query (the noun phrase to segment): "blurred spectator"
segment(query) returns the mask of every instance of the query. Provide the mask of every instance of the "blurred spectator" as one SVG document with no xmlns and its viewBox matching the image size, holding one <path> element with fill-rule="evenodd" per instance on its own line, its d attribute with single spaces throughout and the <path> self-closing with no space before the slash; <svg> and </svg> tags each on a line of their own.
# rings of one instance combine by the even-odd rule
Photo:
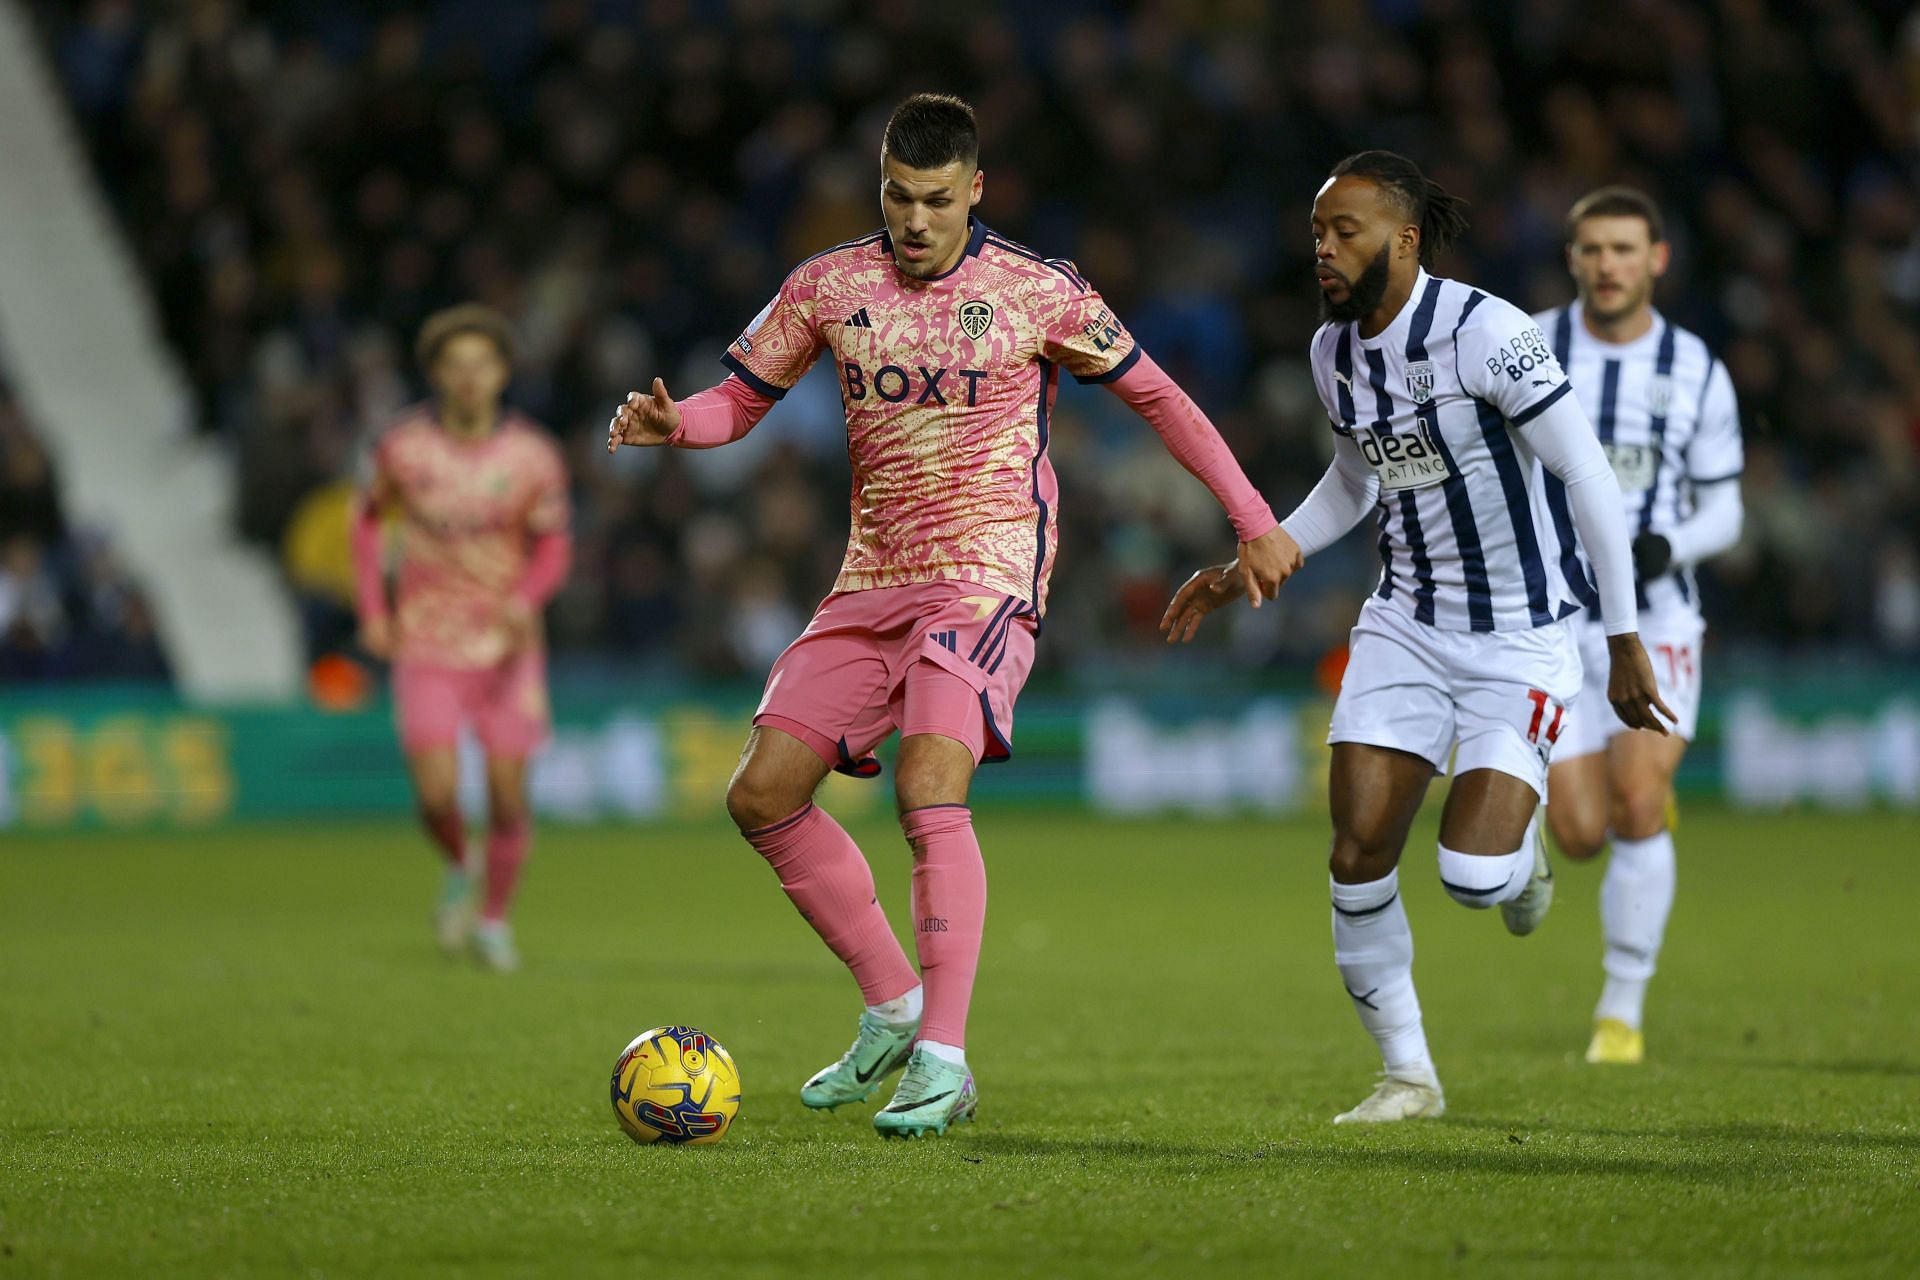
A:
<svg viewBox="0 0 1920 1280">
<path fill-rule="evenodd" d="M 591 449 L 617 399 L 656 371 L 681 395 L 718 379 L 715 358 L 801 257 L 876 224 L 875 155 L 881 120 L 900 95 L 927 87 L 964 93 L 980 110 L 988 223 L 1079 263 L 1156 356 L 1197 395 L 1282 514 L 1324 466 L 1327 433 L 1303 367 L 1315 315 L 1306 211 L 1330 164 L 1363 145 L 1399 148 L 1474 203 L 1472 233 L 1442 269 L 1537 307 L 1566 299 L 1560 223 L 1572 199 L 1605 180 L 1640 183 L 1665 205 L 1677 257 L 1659 303 L 1720 351 L 1737 383 L 1755 463 L 1747 543 L 1704 584 L 1718 638 L 1911 646 L 1920 440 L 1920 223 L 1914 198 L 1920 19 L 1867 0 L 1773 7 L 1742 0 L 1494 5 L 1481 0 L 1378 0 L 1360 5 L 970 5 L 577 0 L 157 7 L 39 2 L 42 27 L 212 429 L 229 437 L 244 469 L 243 526 L 252 537 L 304 546 L 305 496 L 340 483 L 364 438 L 421 387 L 400 353 L 429 309 L 473 297 L 513 314 L 529 349 L 513 398 L 570 440 L 579 510 L 577 578 L 556 606 L 555 645 L 718 674 L 757 671 L 832 580 L 846 470 L 833 371 L 818 369 L 744 445 L 697 459 L 602 458 Z M 1227 527 L 1133 418 L 1100 392 L 1066 389 L 1055 422 L 1065 530 L 1042 666 L 1086 672 L 1157 657 L 1156 604 L 1187 569 L 1229 550 Z M 1224 651 L 1238 664 L 1294 663 L 1340 640 L 1367 561 L 1361 547 L 1309 567 L 1280 610 L 1238 620 Z M 329 598 L 304 555 L 293 577 L 308 602 Z M 339 640 L 311 608 L 316 649 Z"/>
<path fill-rule="evenodd" d="M 82 678 L 168 680 L 169 672 L 146 602 L 103 538 L 71 527 L 60 506 L 51 460 L 4 383 L 0 383 L 0 682 Z"/>
</svg>

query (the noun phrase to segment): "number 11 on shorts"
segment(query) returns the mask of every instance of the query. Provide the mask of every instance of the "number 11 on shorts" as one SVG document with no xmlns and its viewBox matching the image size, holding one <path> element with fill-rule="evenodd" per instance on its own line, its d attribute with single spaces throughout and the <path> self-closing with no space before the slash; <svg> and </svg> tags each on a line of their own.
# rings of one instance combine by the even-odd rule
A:
<svg viewBox="0 0 1920 1280">
<path fill-rule="evenodd" d="M 1527 732 L 1528 741 L 1536 745 L 1540 743 L 1542 726 L 1550 699 L 1544 690 L 1530 689 L 1527 696 L 1533 705 L 1533 712 Z M 1545 741 L 1550 746 L 1556 741 L 1561 731 L 1565 708 L 1563 704 L 1554 703 L 1552 721 L 1546 726 Z"/>
</svg>

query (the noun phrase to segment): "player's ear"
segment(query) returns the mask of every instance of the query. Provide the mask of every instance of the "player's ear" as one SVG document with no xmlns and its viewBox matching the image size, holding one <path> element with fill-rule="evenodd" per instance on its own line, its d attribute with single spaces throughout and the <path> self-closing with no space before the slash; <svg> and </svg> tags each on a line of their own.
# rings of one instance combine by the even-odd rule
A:
<svg viewBox="0 0 1920 1280">
<path fill-rule="evenodd" d="M 1400 232 L 1400 244 L 1402 256 L 1411 257 L 1417 261 L 1420 249 L 1420 229 L 1411 223 L 1403 226 Z"/>
<path fill-rule="evenodd" d="M 976 167 L 970 185 L 969 208 L 977 206 L 982 197 L 984 189 L 984 171 Z"/>
<path fill-rule="evenodd" d="M 1671 247 L 1669 242 L 1663 240 L 1651 246 L 1650 263 L 1651 274 L 1654 279 L 1658 279 L 1664 276 L 1670 264 L 1671 256 Z"/>
</svg>

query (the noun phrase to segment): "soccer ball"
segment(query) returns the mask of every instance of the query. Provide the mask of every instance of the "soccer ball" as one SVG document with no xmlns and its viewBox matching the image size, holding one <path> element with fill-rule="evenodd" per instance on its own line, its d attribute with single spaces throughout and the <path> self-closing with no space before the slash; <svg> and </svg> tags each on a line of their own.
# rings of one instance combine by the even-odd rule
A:
<svg viewBox="0 0 1920 1280">
<path fill-rule="evenodd" d="M 740 1106 L 741 1094 L 739 1072 L 727 1050 L 703 1032 L 689 1026 L 667 1026 L 650 1030 L 632 1040 L 616 1061 L 611 1080 L 611 1102 L 620 1126 L 636 1143 L 715 1144 L 725 1135 Z"/>
</svg>

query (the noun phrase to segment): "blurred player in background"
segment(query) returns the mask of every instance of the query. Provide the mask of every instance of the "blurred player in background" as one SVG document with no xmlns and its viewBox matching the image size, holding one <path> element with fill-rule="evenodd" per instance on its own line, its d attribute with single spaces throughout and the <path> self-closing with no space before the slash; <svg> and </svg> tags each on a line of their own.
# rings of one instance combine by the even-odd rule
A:
<svg viewBox="0 0 1920 1280">
<path fill-rule="evenodd" d="M 1031 664 L 1055 551 L 1057 488 L 1046 446 L 1058 371 L 1106 386 L 1149 421 L 1170 451 L 1215 494 L 1235 527 L 1255 601 L 1285 575 L 1274 519 L 1202 412 L 1155 364 L 1069 262 L 1045 258 L 999 236 L 970 214 L 984 192 L 973 110 L 956 98 L 922 94 L 902 102 L 887 124 L 881 154 L 883 229 L 804 261 L 723 358 L 732 376 L 676 405 L 659 379 L 617 411 L 608 443 L 705 448 L 740 439 L 826 351 L 831 353 L 845 404 L 853 472 L 851 532 L 841 575 L 802 636 L 775 663 L 726 802 L 735 822 L 776 871 L 794 905 L 852 971 L 867 1002 L 853 1046 L 801 1088 L 809 1107 L 864 1101 L 894 1069 L 907 1068 L 893 1099 L 873 1121 L 885 1135 L 937 1133 L 973 1114 L 977 1094 L 963 1046 L 987 903 L 985 869 L 966 800 L 977 765 L 1011 756 L 1014 704 Z M 829 768 L 869 777 L 879 770 L 870 752 L 897 728 L 901 735 L 895 786 L 902 827 L 913 854 L 913 929 L 922 972 L 916 976 L 876 900 L 870 867 L 847 833 L 811 800 Z"/>
<path fill-rule="evenodd" d="M 1678 713 L 1674 734 L 1638 732 L 1612 712 L 1597 672 L 1606 637 L 1595 619 L 1576 624 L 1587 673 L 1576 711 L 1555 752 L 1550 775 L 1549 823 L 1556 842 L 1569 857 L 1586 861 L 1613 843 L 1601 893 L 1606 978 L 1586 1059 L 1592 1063 L 1640 1063 L 1644 1054 L 1642 1008 L 1675 892 L 1675 854 L 1668 816 L 1674 776 L 1696 727 L 1701 689 L 1701 644 L 1705 628 L 1691 566 L 1734 545 L 1741 532 L 1743 451 L 1735 393 L 1729 374 L 1697 336 L 1671 323 L 1653 307 L 1653 293 L 1671 258 L 1659 211 L 1645 193 L 1618 185 L 1595 190 L 1575 204 L 1567 219 L 1567 262 L 1577 289 L 1577 301 L 1537 317 L 1590 419 L 1623 491 L 1637 579 L 1639 623 L 1663 700 Z M 1559 498 L 1558 481 L 1546 478 L 1549 500 Z"/>
<path fill-rule="evenodd" d="M 1336 962 L 1358 1015 L 1381 1049 L 1386 1074 L 1373 1093 L 1335 1122 L 1389 1122 L 1444 1113 L 1444 1097 L 1426 1041 L 1412 978 L 1412 940 L 1396 870 L 1410 827 L 1435 772 L 1457 770 L 1440 822 L 1439 874 L 1448 895 L 1473 909 L 1499 905 L 1510 933 L 1532 933 L 1551 904 L 1552 878 L 1538 829 L 1550 753 L 1581 683 L 1580 656 L 1569 619 L 1596 598 L 1574 538 L 1580 531 L 1597 575 L 1612 705 L 1629 725 L 1661 731 L 1654 675 L 1637 637 L 1631 553 L 1617 483 L 1541 332 L 1527 313 L 1467 285 L 1429 275 L 1424 265 L 1466 225 L 1460 202 L 1395 153 L 1369 150 L 1343 160 L 1317 194 L 1312 222 L 1324 318 L 1311 346 L 1311 367 L 1335 436 L 1334 461 L 1312 494 L 1281 524 L 1290 566 L 1339 539 L 1370 512 L 1377 513 L 1383 572 L 1357 623 L 1330 730 L 1331 886 Z M 1245 575 L 1236 563 L 1200 571 L 1177 592 L 1162 622 L 1171 640 L 1190 640 L 1206 613 L 1241 595 Z M 1549 502 L 1533 463 L 1563 483 L 1560 506 Z"/>
<path fill-rule="evenodd" d="M 410 411 L 385 430 L 373 449 L 369 481 L 354 511 L 352 532 L 362 644 L 375 657 L 391 660 L 398 727 L 423 825 L 448 862 L 436 920 L 442 947 L 457 952 L 470 941 L 480 960 L 499 971 L 517 968 L 518 956 L 506 914 L 531 840 L 526 766 L 550 730 L 541 609 L 566 579 L 571 553 L 566 475 L 559 450 L 537 425 L 501 405 L 512 370 L 513 338 L 505 318 L 485 307 L 463 304 L 428 317 L 415 351 L 435 395 L 432 404 Z M 458 795 L 458 742 L 463 725 L 472 731 L 485 754 L 488 815 L 483 902 L 477 924 L 472 920 L 473 870 Z M 389 510 L 399 517 L 398 605 L 390 611 L 381 566 L 381 519 Z"/>
</svg>

